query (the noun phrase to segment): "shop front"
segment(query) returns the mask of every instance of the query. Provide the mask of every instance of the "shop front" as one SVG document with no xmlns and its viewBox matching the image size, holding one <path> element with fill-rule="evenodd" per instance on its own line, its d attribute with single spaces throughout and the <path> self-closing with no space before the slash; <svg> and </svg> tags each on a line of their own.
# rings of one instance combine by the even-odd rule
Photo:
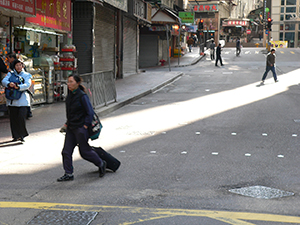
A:
<svg viewBox="0 0 300 225">
<path fill-rule="evenodd" d="M 166 62 L 168 61 L 168 57 L 174 56 L 178 57 L 179 37 L 180 19 L 175 13 L 168 9 L 157 9 L 155 13 L 152 15 L 151 22 L 153 24 L 147 26 L 141 27 L 140 31 L 139 62 L 139 67 L 142 68 L 154 66 L 158 65 L 162 60 Z M 169 35 L 169 41 L 168 38 L 167 31 Z"/>
<path fill-rule="evenodd" d="M 75 47 L 71 45 L 72 40 L 71 29 L 71 0 L 66 0 L 62 1 L 58 0 L 37 0 L 37 8 L 36 17 L 27 17 L 24 26 L 19 26 L 15 27 L 15 51 L 20 53 L 28 60 L 24 60 L 28 71 L 33 75 L 32 82 L 33 80 L 32 91 L 34 96 L 33 99 L 33 104 L 39 104 L 44 102 L 51 103 L 57 100 L 63 99 L 66 95 L 67 90 L 66 85 L 67 76 L 76 71 L 76 59 L 73 53 L 75 51 Z"/>
<path fill-rule="evenodd" d="M 36 12 L 36 1 L 10 0 L 5 1 L 0 1 L 0 54 L 4 61 L 5 59 L 5 55 L 10 52 L 14 51 L 14 25 L 24 25 L 25 21 L 25 18 L 31 16 L 35 16 Z M 6 105 L 6 100 L 4 92 L 4 87 L 1 86 L 1 82 L 6 74 L 0 74 L 0 116 L 4 115 L 7 110 Z"/>
<path fill-rule="evenodd" d="M 237 20 L 231 19 L 227 19 L 229 20 L 225 20 L 222 22 L 223 34 L 227 43 L 234 42 L 235 42 L 237 38 L 245 39 L 245 42 L 247 42 L 247 29 L 249 26 L 249 19 Z"/>
</svg>

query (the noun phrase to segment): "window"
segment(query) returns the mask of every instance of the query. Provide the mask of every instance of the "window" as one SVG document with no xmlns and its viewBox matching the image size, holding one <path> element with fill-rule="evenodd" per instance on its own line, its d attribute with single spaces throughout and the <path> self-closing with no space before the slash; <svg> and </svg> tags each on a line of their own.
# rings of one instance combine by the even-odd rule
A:
<svg viewBox="0 0 300 225">
<path fill-rule="evenodd" d="M 286 20 L 290 20 L 292 17 L 292 15 L 290 14 L 286 14 L 285 18 Z"/>
<path fill-rule="evenodd" d="M 283 32 L 280 32 L 280 35 L 279 40 L 282 41 L 283 41 Z"/>
<path fill-rule="evenodd" d="M 296 7 L 286 7 L 286 13 L 296 13 Z"/>
<path fill-rule="evenodd" d="M 285 30 L 295 30 L 295 24 L 285 24 Z"/>
<path fill-rule="evenodd" d="M 283 28 L 283 24 L 280 24 L 280 29 L 282 32 Z"/>
<path fill-rule="evenodd" d="M 297 0 L 286 0 L 286 5 L 296 5 Z"/>
<path fill-rule="evenodd" d="M 288 41 L 288 47 L 294 47 L 294 45 L 295 33 L 293 32 L 287 32 L 289 33 L 285 33 L 285 41 Z"/>
<path fill-rule="evenodd" d="M 286 5 L 284 4 L 285 0 L 281 0 L 281 5 Z"/>
<path fill-rule="evenodd" d="M 280 21 L 283 21 L 284 19 L 284 15 L 280 15 Z"/>
<path fill-rule="evenodd" d="M 284 13 L 284 7 L 281 7 L 281 13 Z"/>
</svg>

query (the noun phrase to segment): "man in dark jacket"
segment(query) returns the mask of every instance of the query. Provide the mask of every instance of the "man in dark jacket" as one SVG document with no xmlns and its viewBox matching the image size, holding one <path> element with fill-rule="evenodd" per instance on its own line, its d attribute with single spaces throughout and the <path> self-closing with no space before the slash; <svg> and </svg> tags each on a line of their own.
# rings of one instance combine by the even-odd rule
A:
<svg viewBox="0 0 300 225">
<path fill-rule="evenodd" d="M 219 65 L 217 65 L 219 60 L 220 60 L 221 66 L 223 66 L 221 55 L 221 44 L 219 44 L 216 50 L 216 61 L 215 66 L 217 66 Z"/>
<path fill-rule="evenodd" d="M 279 82 L 278 81 L 275 69 L 275 60 L 276 56 L 275 53 L 275 49 L 272 49 L 270 53 L 267 55 L 266 66 L 266 70 L 264 74 L 263 75 L 261 84 L 264 84 L 265 78 L 266 80 L 267 75 L 270 70 L 272 71 L 274 79 L 275 82 Z"/>
<path fill-rule="evenodd" d="M 236 45 L 236 56 L 240 56 L 239 55 L 241 51 L 241 47 L 240 38 L 237 38 Z"/>
<path fill-rule="evenodd" d="M 213 40 L 212 39 L 210 46 L 210 52 L 211 60 L 214 60 L 215 58 L 215 44 Z"/>
</svg>

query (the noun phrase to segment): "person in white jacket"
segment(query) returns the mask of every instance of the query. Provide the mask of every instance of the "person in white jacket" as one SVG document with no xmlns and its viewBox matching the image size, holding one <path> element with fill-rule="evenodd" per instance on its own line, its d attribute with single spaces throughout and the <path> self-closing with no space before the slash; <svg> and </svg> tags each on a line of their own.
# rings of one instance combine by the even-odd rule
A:
<svg viewBox="0 0 300 225">
<path fill-rule="evenodd" d="M 31 75 L 23 70 L 23 66 L 21 61 L 15 60 L 13 63 L 14 70 L 8 73 L 6 77 L 2 81 L 2 85 L 7 88 L 15 89 L 21 91 L 21 98 L 12 100 L 7 98 L 7 104 L 9 111 L 10 124 L 13 141 L 24 141 L 24 139 L 28 134 L 26 127 L 26 123 L 27 107 L 30 106 L 30 96 L 27 91 L 31 84 Z M 11 77 L 15 75 L 19 76 L 19 77 L 22 82 L 11 82 Z"/>
</svg>

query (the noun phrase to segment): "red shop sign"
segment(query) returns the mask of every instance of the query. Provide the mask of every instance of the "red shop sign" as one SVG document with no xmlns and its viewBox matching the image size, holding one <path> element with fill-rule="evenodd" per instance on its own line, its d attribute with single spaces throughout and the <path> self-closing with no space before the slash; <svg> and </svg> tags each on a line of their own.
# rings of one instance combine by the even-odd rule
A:
<svg viewBox="0 0 300 225">
<path fill-rule="evenodd" d="M 210 4 L 205 4 L 201 5 L 194 5 L 193 10 L 195 12 L 213 12 L 218 11 L 218 5 Z"/>
<path fill-rule="evenodd" d="M 35 0 L 26 0 L 28 1 L 20 0 L 0 0 L 0 7 L 2 7 L 8 9 L 9 9 L 23 13 L 24 13 L 35 16 L 34 15 L 36 14 L 36 9 Z"/>
<path fill-rule="evenodd" d="M 30 17 L 26 18 L 26 22 L 32 23 L 33 24 L 37 24 L 44 27 L 53 28 L 59 30 L 67 31 L 71 31 L 71 0 L 37 0 L 37 2 L 36 17 Z"/>
</svg>

